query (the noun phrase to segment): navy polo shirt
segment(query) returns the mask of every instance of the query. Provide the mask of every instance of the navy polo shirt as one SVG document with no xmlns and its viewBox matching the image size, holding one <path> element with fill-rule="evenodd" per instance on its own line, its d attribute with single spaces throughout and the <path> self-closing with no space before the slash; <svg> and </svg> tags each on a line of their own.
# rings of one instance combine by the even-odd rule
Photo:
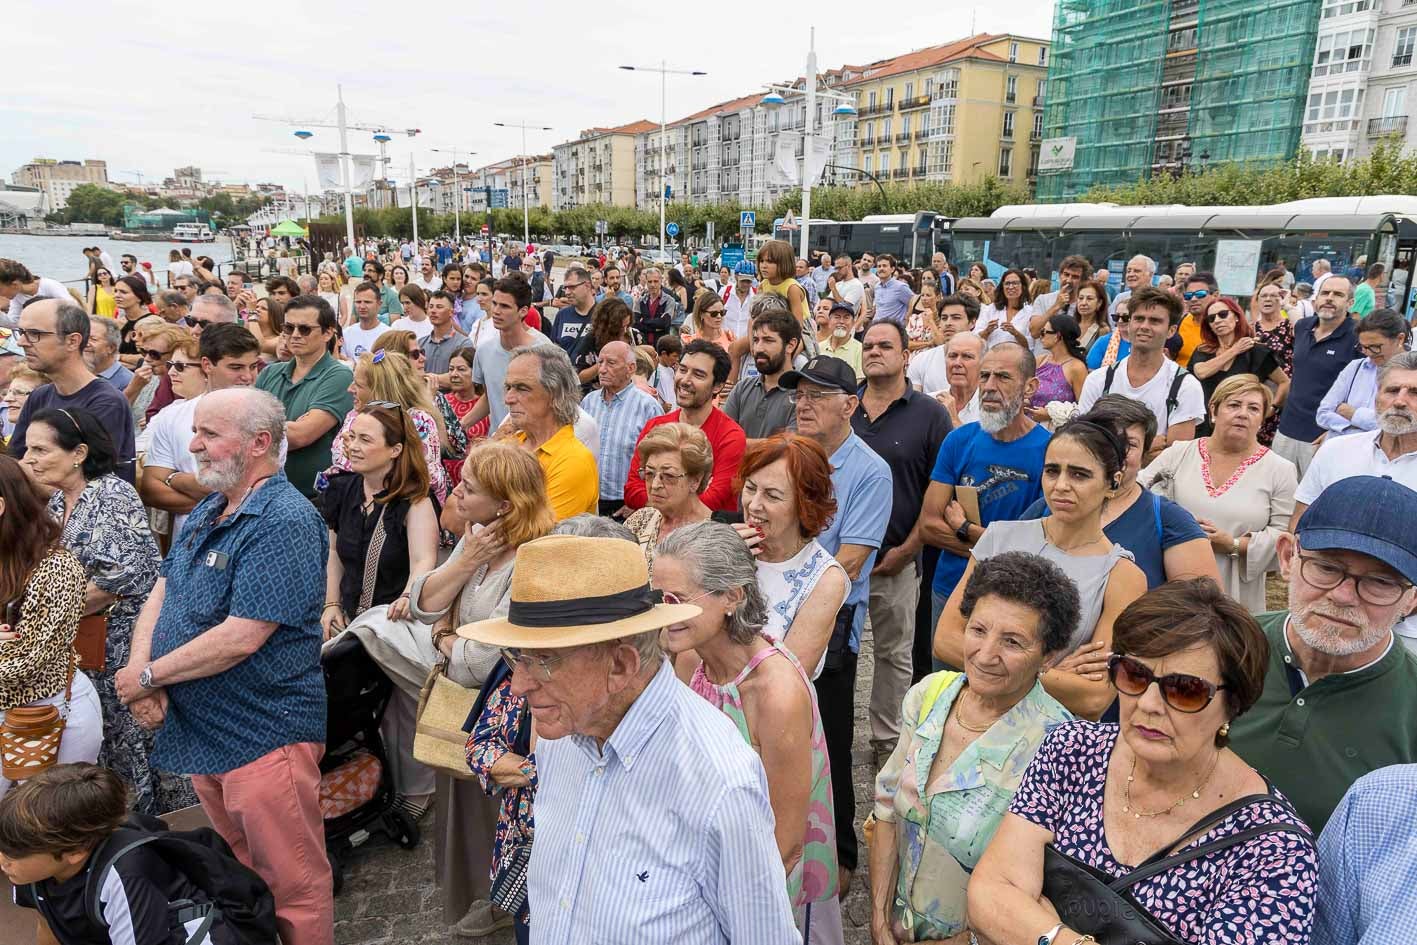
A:
<svg viewBox="0 0 1417 945">
<path fill-rule="evenodd" d="M 889 465 L 892 475 L 892 507 L 880 554 L 905 542 L 919 517 L 924 497 L 939 449 L 952 426 L 948 411 L 931 396 L 917 392 L 907 384 L 905 394 L 893 402 L 872 422 L 862 403 L 851 417 L 853 431 Z M 864 398 L 864 385 L 858 395 Z"/>
<path fill-rule="evenodd" d="M 1278 432 L 1296 441 L 1311 442 L 1325 431 L 1316 422 L 1316 413 L 1323 399 L 1344 367 L 1351 361 L 1362 356 L 1358 349 L 1354 319 L 1344 317 L 1335 331 L 1321 341 L 1314 340 L 1319 319 L 1315 316 L 1299 320 L 1294 327 L 1292 382 L 1281 416 Z"/>
<path fill-rule="evenodd" d="M 153 763 L 163 770 L 187 774 L 225 774 L 288 744 L 325 741 L 327 708 L 319 654 L 322 640 L 320 613 L 325 587 L 328 535 L 320 515 L 283 474 L 277 474 L 256 489 L 226 522 L 216 522 L 228 502 L 222 492 L 209 495 L 192 510 L 159 571 L 166 580 L 166 594 L 152 637 L 152 659 L 157 660 L 232 616 L 277 623 L 277 628 L 255 653 L 231 668 L 211 676 L 166 686 L 169 705 L 164 725 L 157 731 Z"/>
</svg>

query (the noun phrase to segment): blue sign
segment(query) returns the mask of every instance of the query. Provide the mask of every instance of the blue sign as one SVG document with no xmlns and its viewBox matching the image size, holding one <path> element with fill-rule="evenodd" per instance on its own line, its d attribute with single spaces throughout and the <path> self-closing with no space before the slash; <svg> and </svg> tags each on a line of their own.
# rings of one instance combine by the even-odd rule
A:
<svg viewBox="0 0 1417 945">
<path fill-rule="evenodd" d="M 744 260 L 744 247 L 740 245 L 724 245 L 719 252 L 719 263 L 720 267 L 727 267 L 731 271 L 740 263 Z"/>
<path fill-rule="evenodd" d="M 670 238 L 678 236 L 680 231 L 679 224 L 671 222 L 666 225 L 665 231 Z"/>
<path fill-rule="evenodd" d="M 740 211 L 740 230 L 755 230 L 755 211 Z"/>
<path fill-rule="evenodd" d="M 509 192 L 509 188 L 488 188 L 489 207 L 493 209 L 505 209 L 509 207 L 510 203 Z"/>
</svg>

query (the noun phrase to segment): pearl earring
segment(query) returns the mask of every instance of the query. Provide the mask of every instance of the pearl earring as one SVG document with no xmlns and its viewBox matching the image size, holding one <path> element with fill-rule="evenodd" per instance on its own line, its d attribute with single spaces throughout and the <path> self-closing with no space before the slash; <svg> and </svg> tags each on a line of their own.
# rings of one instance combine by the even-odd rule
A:
<svg viewBox="0 0 1417 945">
<path fill-rule="evenodd" d="M 1222 737 L 1227 737 L 1230 729 L 1230 723 L 1226 722 L 1219 728 L 1218 734 Z"/>
</svg>

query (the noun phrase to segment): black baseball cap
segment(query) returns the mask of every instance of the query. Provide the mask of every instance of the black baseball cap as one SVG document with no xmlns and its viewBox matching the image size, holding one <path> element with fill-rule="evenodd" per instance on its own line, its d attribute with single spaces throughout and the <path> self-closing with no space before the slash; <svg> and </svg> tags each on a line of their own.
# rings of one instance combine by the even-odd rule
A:
<svg viewBox="0 0 1417 945">
<path fill-rule="evenodd" d="M 802 380 L 824 387 L 837 389 L 855 396 L 859 389 L 855 372 L 851 365 L 842 359 L 826 355 L 822 355 L 809 360 L 800 371 L 796 370 L 785 372 L 779 380 L 780 387 L 791 390 L 796 388 Z"/>
<path fill-rule="evenodd" d="M 829 311 L 829 315 L 839 310 L 847 312 L 850 316 L 854 318 L 856 314 L 856 310 L 854 305 L 847 301 L 838 299 L 833 301 Z"/>
</svg>

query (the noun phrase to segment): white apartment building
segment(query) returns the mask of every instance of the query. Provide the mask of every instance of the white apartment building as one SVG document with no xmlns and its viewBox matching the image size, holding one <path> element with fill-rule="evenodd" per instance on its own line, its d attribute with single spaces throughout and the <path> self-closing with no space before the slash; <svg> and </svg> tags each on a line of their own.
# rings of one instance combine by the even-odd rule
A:
<svg viewBox="0 0 1417 945">
<path fill-rule="evenodd" d="M 557 211 L 584 205 L 601 204 L 619 206 L 633 206 L 636 198 L 636 135 L 659 126 L 644 120 L 610 128 L 593 128 L 584 130 L 577 139 L 553 147 L 553 173 L 552 208 Z"/>
<path fill-rule="evenodd" d="M 49 212 L 61 210 L 67 205 L 68 198 L 75 188 L 87 184 L 92 184 L 104 187 L 109 186 L 105 160 L 86 159 L 82 161 L 64 160 L 37 157 L 30 162 L 22 166 L 11 174 L 11 182 L 18 186 L 36 188 L 44 192 Z"/>
</svg>

